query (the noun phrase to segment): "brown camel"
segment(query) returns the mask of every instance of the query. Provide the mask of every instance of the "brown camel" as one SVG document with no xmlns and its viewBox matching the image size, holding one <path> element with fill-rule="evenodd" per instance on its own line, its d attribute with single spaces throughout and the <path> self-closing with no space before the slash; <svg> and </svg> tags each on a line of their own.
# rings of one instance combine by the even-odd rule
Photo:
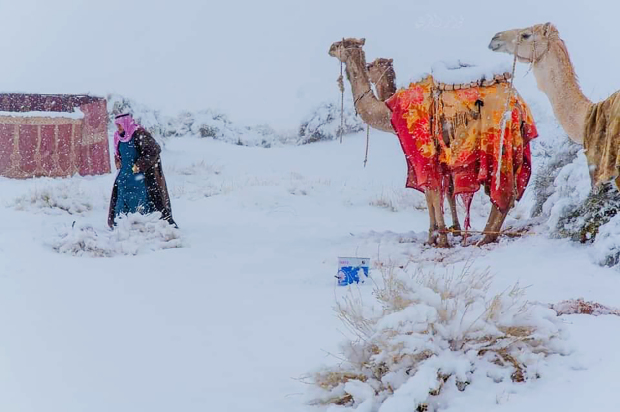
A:
<svg viewBox="0 0 620 412">
<path fill-rule="evenodd" d="M 619 91 L 600 103 L 593 103 L 582 92 L 573 66 L 564 42 L 560 37 L 557 29 L 551 22 L 522 29 L 517 29 L 500 32 L 493 37 L 489 45 L 490 50 L 516 55 L 519 62 L 530 63 L 539 89 L 548 96 L 556 118 L 571 140 L 585 147 L 593 185 L 596 186 L 618 177 L 620 169 L 620 156 L 618 150 L 620 139 L 620 96 Z"/>
<path fill-rule="evenodd" d="M 347 77 L 351 85 L 354 104 L 357 112 L 365 123 L 375 129 L 396 134 L 391 122 L 392 112 L 382 100 L 388 98 L 395 88 L 394 81 L 395 77 L 392 66 L 392 62 L 388 59 L 382 60 L 371 65 L 370 70 L 377 87 L 380 98 L 378 99 L 373 92 L 363 49 L 365 39 L 348 38 L 332 44 L 329 51 L 329 55 L 337 58 L 345 64 Z M 442 210 L 442 195 L 438 189 L 426 188 L 424 192 L 427 203 L 430 222 L 428 243 L 440 247 L 449 247 L 447 232 Z M 496 241 L 502 225 L 507 215 L 508 211 L 503 212 L 494 204 L 484 230 L 485 234 L 479 245 L 490 243 Z M 450 125 L 445 124 L 443 130 L 450 130 Z M 458 226 L 458 219 L 454 219 L 454 223 Z M 457 213 L 454 209 L 453 219 Z"/>
<path fill-rule="evenodd" d="M 396 82 L 396 75 L 393 66 L 393 59 L 381 58 L 377 58 L 367 65 L 368 74 L 370 82 L 374 85 L 376 90 L 378 99 L 384 102 L 392 96 L 397 91 Z M 462 230 L 458 219 L 456 200 L 454 193 L 454 187 L 453 180 L 450 179 L 447 196 L 452 219 L 452 225 L 450 229 L 457 234 Z M 444 136 L 444 139 L 449 139 L 449 136 Z"/>
</svg>

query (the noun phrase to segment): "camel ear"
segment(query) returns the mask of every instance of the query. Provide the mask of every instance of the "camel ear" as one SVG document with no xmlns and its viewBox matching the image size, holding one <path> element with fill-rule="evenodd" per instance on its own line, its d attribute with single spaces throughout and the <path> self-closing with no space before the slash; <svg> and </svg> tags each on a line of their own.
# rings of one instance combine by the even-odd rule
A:
<svg viewBox="0 0 620 412">
<path fill-rule="evenodd" d="M 546 22 L 548 23 L 545 23 L 543 32 L 545 36 L 547 36 L 549 32 L 552 25 L 552 23 L 550 22 Z"/>
</svg>

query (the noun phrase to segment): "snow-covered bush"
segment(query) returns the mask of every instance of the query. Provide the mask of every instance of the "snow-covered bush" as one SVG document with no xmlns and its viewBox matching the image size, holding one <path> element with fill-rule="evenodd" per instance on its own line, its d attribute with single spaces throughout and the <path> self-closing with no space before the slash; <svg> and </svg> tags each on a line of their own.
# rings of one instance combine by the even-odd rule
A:
<svg viewBox="0 0 620 412">
<path fill-rule="evenodd" d="M 535 203 L 532 212 L 532 216 L 540 216 L 543 212 L 543 208 L 552 195 L 558 191 L 556 184 L 562 189 L 571 189 L 576 186 L 577 182 L 571 178 L 572 173 L 567 174 L 565 171 L 563 178 L 556 182 L 556 180 L 561 171 L 567 166 L 575 163 L 579 152 L 582 148 L 581 146 L 573 143 L 567 138 L 559 142 L 552 154 L 539 169 L 533 180 L 533 188 L 535 196 Z M 576 167 L 581 168 L 581 163 L 585 158 L 578 160 Z M 575 173 L 574 167 L 569 167 L 568 169 Z M 549 203 L 554 203 L 558 199 L 554 199 Z M 551 205 L 547 205 L 548 210 Z"/>
<path fill-rule="evenodd" d="M 189 135 L 218 140 L 234 144 L 248 146 L 270 147 L 286 144 L 305 144 L 325 140 L 332 140 L 340 137 L 341 117 L 340 102 L 332 102 L 321 104 L 308 116 L 302 122 L 297 131 L 277 131 L 269 125 L 264 124 L 250 126 L 233 123 L 225 114 L 214 110 L 203 110 L 194 112 L 184 111 L 175 116 L 168 116 L 126 97 L 111 93 L 107 97 L 111 131 L 115 129 L 113 122 L 115 116 L 122 113 L 132 113 L 134 117 L 141 124 L 158 138 L 180 137 Z M 346 97 L 345 102 L 343 135 L 359 132 L 365 127 L 360 117 L 355 114 L 351 97 Z"/>
<path fill-rule="evenodd" d="M 620 261 L 620 239 L 617 235 L 619 226 L 615 217 L 620 209 L 620 193 L 612 183 L 592 191 L 588 165 L 581 146 L 573 143 L 561 134 L 557 134 L 552 141 L 538 146 L 540 158 L 544 163 L 539 169 L 534 179 L 535 205 L 531 212 L 533 216 L 544 215 L 553 236 L 566 237 L 581 243 L 593 243 L 590 255 L 596 263 L 605 266 L 616 266 Z"/>
<path fill-rule="evenodd" d="M 160 219 L 161 215 L 157 213 L 147 215 L 131 214 L 117 218 L 117 225 L 112 231 L 105 229 L 99 231 L 89 224 L 74 224 L 65 228 L 48 242 L 57 253 L 69 254 L 75 256 L 108 257 L 119 255 L 134 255 L 157 250 L 183 247 L 179 230 L 168 224 L 168 222 Z"/>
<path fill-rule="evenodd" d="M 585 243 L 594 241 L 599 233 L 599 230 L 608 232 L 614 228 L 606 229 L 605 228 L 612 218 L 617 215 L 620 208 L 620 193 L 613 184 L 608 184 L 600 188 L 591 191 L 584 201 L 576 207 L 566 210 L 564 214 L 560 217 L 557 226 L 557 230 L 560 235 L 564 237 L 569 237 L 573 240 Z M 612 236 L 609 240 L 613 241 L 615 237 L 618 244 L 618 248 L 620 248 L 620 240 L 616 236 Z"/>
<path fill-rule="evenodd" d="M 115 131 L 114 120 L 115 116 L 126 113 L 131 113 L 136 120 L 145 128 L 153 134 L 159 137 L 165 136 L 164 126 L 167 122 L 166 116 L 162 115 L 160 111 L 151 109 L 151 108 L 126 97 L 116 94 L 108 94 L 107 99 L 109 118 L 109 131 Z"/>
<path fill-rule="evenodd" d="M 225 142 L 237 144 L 242 134 L 242 130 L 238 129 L 224 114 L 210 110 L 204 110 L 194 113 L 185 111 L 174 117 L 169 117 L 163 127 L 164 133 L 164 137 L 177 137 L 191 135 L 225 141 Z"/>
<path fill-rule="evenodd" d="M 592 191 L 587 163 L 579 145 L 564 143 L 558 145 L 556 153 L 538 173 L 535 179 L 536 206 L 533 211 L 534 215 L 539 212 L 548 217 L 547 223 L 556 236 L 570 238 L 575 241 L 583 243 L 594 243 L 591 254 L 597 264 L 613 267 L 619 263 L 620 255 L 620 239 L 616 236 L 620 227 L 615 217 L 620 209 L 620 193 L 612 183 Z"/>
<path fill-rule="evenodd" d="M 551 194 L 542 206 L 542 211 L 543 215 L 548 217 L 548 225 L 557 235 L 564 236 L 564 219 L 584 204 L 591 191 L 591 186 L 587 163 L 583 153 L 579 153 L 575 160 L 563 167 L 559 170 L 550 190 Z"/>
<path fill-rule="evenodd" d="M 119 95 L 113 94 L 107 96 L 108 102 L 108 110 L 110 114 L 110 126 L 114 131 L 113 120 L 115 115 L 131 112 L 136 120 L 157 137 L 164 138 L 187 136 L 196 136 L 204 138 L 209 138 L 239 145 L 268 147 L 285 143 L 296 143 L 297 137 L 292 133 L 279 133 L 267 125 L 243 126 L 235 124 L 224 114 L 218 111 L 208 109 L 194 112 L 184 111 L 175 116 L 167 116 L 158 111 Z"/>
<path fill-rule="evenodd" d="M 327 140 L 333 140 L 339 138 L 341 126 L 341 103 L 329 102 L 321 105 L 314 110 L 302 123 L 299 129 L 299 144 L 305 144 Z M 356 115 L 351 98 L 345 99 L 343 136 L 364 130 L 365 126 L 360 117 Z"/>
<path fill-rule="evenodd" d="M 104 199 L 102 193 L 97 196 L 84 188 L 80 181 L 76 180 L 70 180 L 58 182 L 54 180 L 47 181 L 43 181 L 30 190 L 28 194 L 23 195 L 13 200 L 12 205 L 17 210 L 39 211 L 50 214 L 60 214 L 67 213 L 73 215 L 83 215 L 93 210 L 95 204 L 100 205 Z"/>
<path fill-rule="evenodd" d="M 607 217 L 603 215 L 601 220 L 608 220 L 608 222 L 598 228 L 598 232 L 592 245 L 592 249 L 590 250 L 590 254 L 595 262 L 600 265 L 620 268 L 620 241 L 619 237 L 620 231 L 620 215 L 616 213 L 620 208 L 620 200 L 616 197 L 614 206 L 605 209 L 608 213 Z M 611 216 L 612 211 L 615 214 Z"/>
<path fill-rule="evenodd" d="M 562 326 L 554 311 L 545 306 L 529 303 L 524 298 L 524 290 L 516 286 L 498 295 L 489 296 L 488 291 L 491 280 L 489 273 L 465 270 L 459 274 L 450 273 L 435 274 L 392 267 L 384 271 L 383 284 L 376 287 L 374 295 L 378 301 L 371 305 L 357 297 L 348 297 L 338 308 L 340 316 L 355 338 L 343 344 L 343 362 L 339 366 L 321 369 L 311 377 L 313 384 L 310 396 L 313 404 L 334 404 L 343 406 L 342 411 L 395 412 L 433 410 L 437 401 L 446 403 L 445 394 L 465 390 L 469 384 L 480 381 L 517 383 L 540 377 L 539 364 L 549 354 L 565 354 Z"/>
</svg>

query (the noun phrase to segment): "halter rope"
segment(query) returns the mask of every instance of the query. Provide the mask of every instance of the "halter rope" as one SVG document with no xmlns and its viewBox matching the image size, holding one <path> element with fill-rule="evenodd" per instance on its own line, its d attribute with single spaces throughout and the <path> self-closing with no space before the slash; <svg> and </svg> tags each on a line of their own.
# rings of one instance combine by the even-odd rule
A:
<svg viewBox="0 0 620 412">
<path fill-rule="evenodd" d="M 499 190 L 500 184 L 501 170 L 503 157 L 505 133 L 505 129 L 508 118 L 508 116 L 512 114 L 512 111 L 508 111 L 510 101 L 514 88 L 514 76 L 515 74 L 518 50 L 520 43 L 521 36 L 519 35 L 515 49 L 514 54 L 510 83 L 500 127 L 501 127 L 498 167 L 496 173 L 496 190 Z"/>
<path fill-rule="evenodd" d="M 340 75 L 338 79 L 338 82 L 341 93 L 341 124 L 339 132 L 340 136 L 340 143 L 342 143 L 343 134 L 344 128 L 344 92 L 343 71 L 342 48 L 339 49 L 340 59 Z M 343 36 L 342 44 L 344 48 L 345 40 Z"/>
</svg>

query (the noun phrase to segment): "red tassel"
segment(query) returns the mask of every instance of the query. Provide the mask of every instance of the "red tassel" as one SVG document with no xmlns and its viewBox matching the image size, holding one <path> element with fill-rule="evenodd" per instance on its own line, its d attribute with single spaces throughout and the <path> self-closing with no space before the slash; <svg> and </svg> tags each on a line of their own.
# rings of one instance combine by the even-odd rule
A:
<svg viewBox="0 0 620 412">
<path fill-rule="evenodd" d="M 463 203 L 464 206 L 466 210 L 466 217 L 464 223 L 465 232 L 471 228 L 470 219 L 470 210 L 474 195 L 473 193 L 462 193 L 464 194 L 459 194 L 458 196 Z"/>
</svg>

